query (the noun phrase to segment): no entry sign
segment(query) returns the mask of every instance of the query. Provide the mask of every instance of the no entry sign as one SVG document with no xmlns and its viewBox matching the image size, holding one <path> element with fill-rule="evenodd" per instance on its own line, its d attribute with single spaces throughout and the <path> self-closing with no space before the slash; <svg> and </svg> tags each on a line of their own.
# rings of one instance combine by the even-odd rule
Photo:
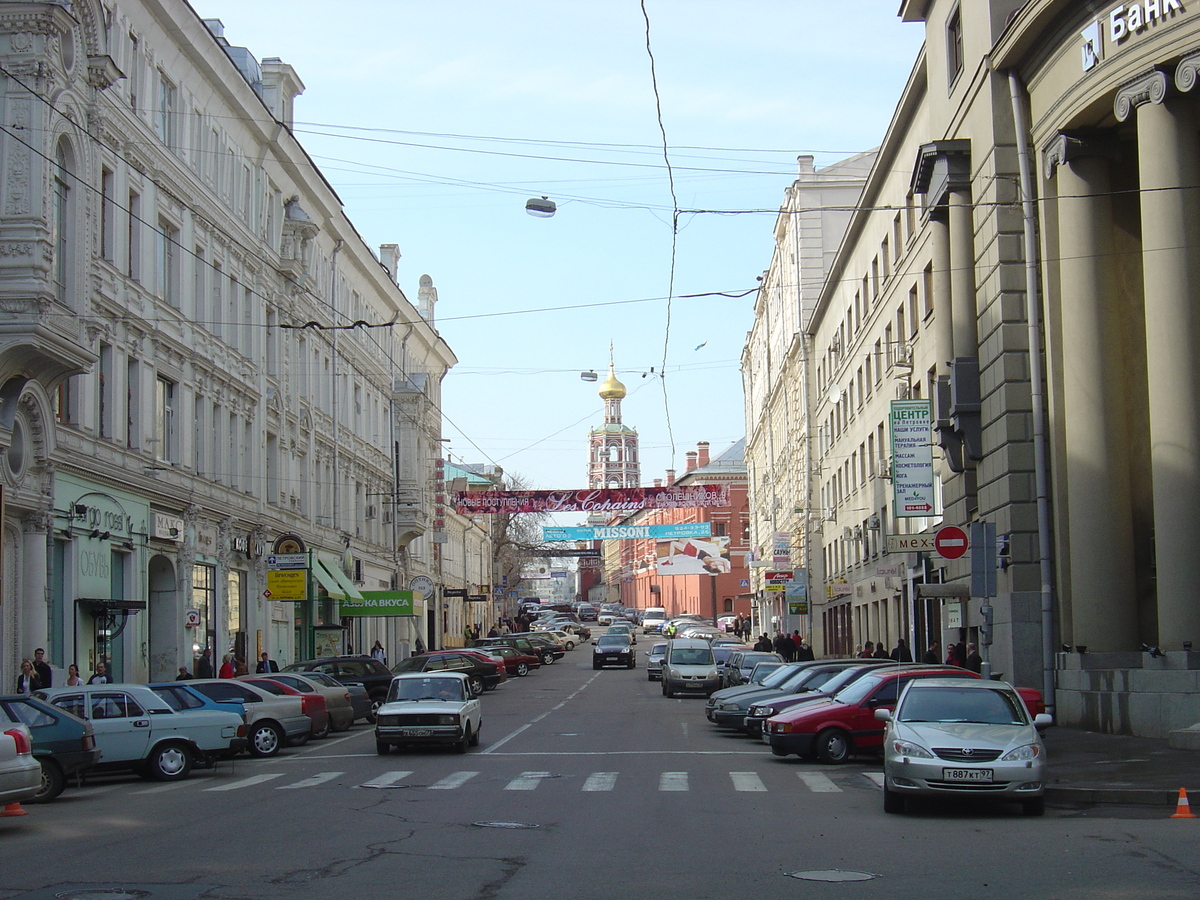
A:
<svg viewBox="0 0 1200 900">
<path fill-rule="evenodd" d="M 960 527 L 950 525 L 937 530 L 934 541 L 934 549 L 943 558 L 953 560 L 962 557 L 967 551 L 969 547 L 968 534 Z"/>
</svg>

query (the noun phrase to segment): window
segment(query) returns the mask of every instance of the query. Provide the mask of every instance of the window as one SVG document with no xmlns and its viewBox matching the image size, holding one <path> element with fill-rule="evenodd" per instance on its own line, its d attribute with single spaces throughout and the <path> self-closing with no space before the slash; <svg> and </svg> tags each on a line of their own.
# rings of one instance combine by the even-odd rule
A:
<svg viewBox="0 0 1200 900">
<path fill-rule="evenodd" d="M 100 437 L 112 439 L 113 435 L 113 412 L 112 391 L 114 387 L 113 378 L 113 347 L 106 343 L 101 343 L 99 349 L 99 356 L 97 382 L 97 426 Z"/>
<path fill-rule="evenodd" d="M 71 214 L 71 159 L 70 150 L 66 140 L 62 139 L 58 144 L 56 152 L 56 166 L 54 172 L 54 186 L 52 234 L 54 259 L 53 272 L 55 295 L 62 302 L 68 302 L 69 263 L 72 257 L 71 248 L 72 229 Z"/>
<path fill-rule="evenodd" d="M 91 719 L 127 718 L 144 716 L 145 713 L 137 702 L 124 693 L 96 693 L 91 696 Z"/>
<path fill-rule="evenodd" d="M 128 360 L 126 368 L 126 444 L 128 448 L 135 449 L 141 446 L 140 432 L 141 420 L 141 414 L 140 405 L 141 401 L 140 368 L 137 360 Z"/>
<path fill-rule="evenodd" d="M 54 414 L 57 422 L 64 424 L 70 424 L 73 420 L 73 395 L 72 386 L 76 379 L 68 377 L 60 381 L 55 396 Z"/>
<path fill-rule="evenodd" d="M 956 7 L 952 13 L 947 23 L 947 69 L 949 86 L 953 87 L 964 67 L 962 22 L 961 17 L 961 8 Z"/>
<path fill-rule="evenodd" d="M 914 339 L 917 335 L 920 315 L 919 310 L 918 290 L 915 285 L 910 289 L 908 300 L 909 337 Z"/>
<path fill-rule="evenodd" d="M 228 571 L 226 603 L 227 619 L 226 625 L 228 638 L 232 644 L 235 640 L 234 636 L 242 631 L 242 610 L 244 605 L 245 589 L 245 573 L 238 570 Z"/>
<path fill-rule="evenodd" d="M 208 641 L 214 638 L 215 623 L 213 619 L 215 607 L 215 566 L 195 563 L 192 567 L 192 588 L 191 605 L 200 613 L 200 623 L 193 631 L 194 650 L 199 651 L 209 646 Z M 233 694 L 226 694 L 223 698 L 207 694 L 214 699 L 234 698 Z"/>
<path fill-rule="evenodd" d="M 130 190 L 127 209 L 128 213 L 127 258 L 126 271 L 130 278 L 136 281 L 140 281 L 141 275 L 141 202 L 140 195 L 135 191 Z"/>
<path fill-rule="evenodd" d="M 114 173 L 104 167 L 101 174 L 101 208 L 100 249 L 102 258 L 110 262 L 114 262 L 114 228 L 115 206 L 113 194 L 114 188 Z"/>
<path fill-rule="evenodd" d="M 204 397 L 197 393 L 194 399 L 194 429 L 195 433 L 193 449 L 194 455 L 194 467 L 197 475 L 205 475 L 207 458 L 206 447 L 208 438 L 206 401 Z"/>
<path fill-rule="evenodd" d="M 139 39 L 131 33 L 129 37 L 131 50 L 128 83 L 131 108 L 135 113 L 138 109 L 138 99 L 140 83 L 140 46 Z"/>
<path fill-rule="evenodd" d="M 176 438 L 175 415 L 175 401 L 176 383 L 159 374 L 156 381 L 156 417 L 155 430 L 157 459 L 168 463 L 175 459 L 175 442 Z"/>
<path fill-rule="evenodd" d="M 179 308 L 179 279 L 177 250 L 179 235 L 179 230 L 166 220 L 160 218 L 156 235 L 156 284 L 160 299 L 172 306 Z"/>
<path fill-rule="evenodd" d="M 156 131 L 161 141 L 169 147 L 174 148 L 176 144 L 175 137 L 175 113 L 177 93 L 177 88 L 160 71 L 159 76 L 159 89 L 158 104 L 156 116 Z"/>
<path fill-rule="evenodd" d="M 929 263 L 925 268 L 922 274 L 922 288 L 924 296 L 924 308 L 923 312 L 926 317 L 932 315 L 934 308 L 933 274 L 932 263 Z"/>
<path fill-rule="evenodd" d="M 203 247 L 197 246 L 194 251 L 192 263 L 193 269 L 193 302 L 192 319 L 197 323 L 204 323 L 207 305 L 206 285 L 207 267 L 205 251 Z"/>
</svg>

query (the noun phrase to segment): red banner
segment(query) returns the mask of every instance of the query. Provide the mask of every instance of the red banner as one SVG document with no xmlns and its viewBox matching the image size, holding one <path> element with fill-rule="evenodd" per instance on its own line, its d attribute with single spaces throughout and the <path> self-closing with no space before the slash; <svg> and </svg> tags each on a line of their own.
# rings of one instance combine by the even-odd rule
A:
<svg viewBox="0 0 1200 900">
<path fill-rule="evenodd" d="M 725 506 L 729 504 L 729 486 L 724 484 L 663 487 L 558 491 L 498 491 L 460 492 L 456 494 L 455 509 L 460 514 L 555 512 L 597 512 L 622 513 L 650 509 L 666 509 Z"/>
</svg>

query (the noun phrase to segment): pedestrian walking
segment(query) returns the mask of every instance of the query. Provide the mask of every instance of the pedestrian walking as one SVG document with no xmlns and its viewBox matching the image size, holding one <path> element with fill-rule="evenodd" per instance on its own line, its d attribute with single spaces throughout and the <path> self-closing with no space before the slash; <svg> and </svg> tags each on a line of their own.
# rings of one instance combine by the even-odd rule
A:
<svg viewBox="0 0 1200 900">
<path fill-rule="evenodd" d="M 52 671 L 50 666 L 45 660 L 45 652 L 43 648 L 37 648 L 34 653 L 34 657 L 32 662 L 34 670 L 38 677 L 42 688 L 48 688 L 52 686 Z"/>
<path fill-rule="evenodd" d="M 77 665 L 73 663 L 68 666 L 68 674 L 65 684 L 68 686 L 79 686 L 83 684 Z"/>
<path fill-rule="evenodd" d="M 868 640 L 863 644 L 861 652 L 857 654 L 857 658 L 868 659 L 873 658 L 874 652 L 874 643 Z"/>
<path fill-rule="evenodd" d="M 890 657 L 893 661 L 900 662 L 913 662 L 913 657 L 903 638 L 898 638 L 896 646 L 891 651 Z"/>
<path fill-rule="evenodd" d="M 233 659 L 231 654 L 225 654 L 222 659 L 222 663 L 218 672 L 218 678 L 225 679 L 232 679 L 234 675 Z"/>
<path fill-rule="evenodd" d="M 256 666 L 256 674 L 267 674 L 280 671 L 278 663 L 270 659 L 268 652 L 264 651 L 261 654 L 259 663 Z"/>
<path fill-rule="evenodd" d="M 175 680 L 178 681 L 192 680 L 193 676 L 187 668 L 186 666 L 180 666 Z"/>
<path fill-rule="evenodd" d="M 811 661 L 815 659 L 815 654 L 811 646 L 806 643 L 803 637 L 800 637 L 795 656 L 796 661 Z"/>
<path fill-rule="evenodd" d="M 210 649 L 205 647 L 196 663 L 196 677 L 202 679 L 209 679 L 213 677 L 213 669 Z"/>
<path fill-rule="evenodd" d="M 20 673 L 17 682 L 17 692 L 21 694 L 28 694 L 34 691 L 41 689 L 42 685 L 31 660 L 27 659 L 22 661 Z"/>
<path fill-rule="evenodd" d="M 928 649 L 923 658 L 922 662 L 926 664 L 932 664 L 936 665 L 941 663 L 940 643 L 935 641 L 930 644 Z"/>
<path fill-rule="evenodd" d="M 112 683 L 112 680 L 108 673 L 107 668 L 104 662 L 96 662 L 95 671 L 88 680 L 88 684 L 105 684 Z"/>
<path fill-rule="evenodd" d="M 874 656 L 875 659 L 888 659 L 890 658 L 884 641 L 878 641 L 876 644 L 876 648 Z"/>
<path fill-rule="evenodd" d="M 977 649 L 976 644 L 972 642 L 966 645 L 965 668 L 980 675 L 982 667 L 982 659 Z"/>
<path fill-rule="evenodd" d="M 744 641 L 749 641 L 752 631 L 752 626 L 751 619 L 748 615 L 743 621 L 742 628 L 742 637 Z"/>
<path fill-rule="evenodd" d="M 945 663 L 950 666 L 961 667 L 965 667 L 965 654 L 964 645 L 960 642 L 952 642 L 948 645 Z"/>
<path fill-rule="evenodd" d="M 373 645 L 371 653 L 372 658 L 381 663 L 386 665 L 387 661 L 387 657 L 386 652 L 380 640 L 376 639 Z"/>
</svg>

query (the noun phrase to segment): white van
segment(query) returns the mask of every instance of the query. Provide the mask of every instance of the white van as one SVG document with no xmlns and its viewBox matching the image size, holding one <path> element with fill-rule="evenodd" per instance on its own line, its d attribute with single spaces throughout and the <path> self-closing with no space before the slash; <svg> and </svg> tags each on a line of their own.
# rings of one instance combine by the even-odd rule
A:
<svg viewBox="0 0 1200 900">
<path fill-rule="evenodd" d="M 661 607 L 650 607 L 645 610 L 643 615 L 642 622 L 643 634 L 656 633 L 660 633 L 662 627 L 666 620 L 666 615 L 665 608 Z"/>
</svg>

